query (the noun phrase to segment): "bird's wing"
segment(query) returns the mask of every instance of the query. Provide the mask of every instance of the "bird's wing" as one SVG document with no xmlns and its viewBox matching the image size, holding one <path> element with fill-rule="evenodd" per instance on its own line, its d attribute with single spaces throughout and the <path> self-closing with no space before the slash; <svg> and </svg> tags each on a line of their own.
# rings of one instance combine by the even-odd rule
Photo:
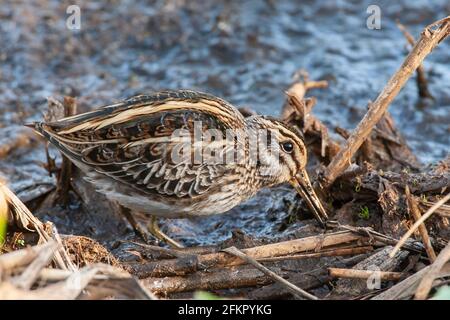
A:
<svg viewBox="0 0 450 320">
<path fill-rule="evenodd" d="M 191 143 L 197 134 L 202 134 L 207 129 L 213 129 L 213 133 L 218 134 L 225 138 L 225 132 L 229 129 L 238 131 L 244 127 L 244 119 L 237 110 L 226 102 L 210 96 L 187 91 L 162 93 L 149 96 L 136 96 L 116 105 L 103 107 L 99 110 L 47 124 L 41 123 L 37 125 L 36 129 L 73 161 L 114 179 L 126 183 L 147 193 L 157 193 L 161 195 L 181 197 L 193 197 L 205 193 L 222 176 L 228 171 L 232 170 L 232 166 L 225 165 L 224 156 L 229 150 L 229 140 L 224 139 L 225 148 L 217 141 L 211 142 L 209 152 L 204 153 L 201 145 Z"/>
<path fill-rule="evenodd" d="M 64 134 L 91 129 L 99 129 L 110 126 L 113 124 L 117 125 L 145 115 L 182 110 L 189 110 L 212 115 L 220 121 L 236 127 L 244 126 L 244 119 L 240 112 L 228 102 L 212 95 L 188 90 L 179 90 L 177 91 L 163 91 L 147 95 L 137 95 L 120 102 L 110 105 L 104 106 L 90 112 L 65 118 L 49 124 L 55 129 L 59 128 L 60 133 Z"/>
</svg>

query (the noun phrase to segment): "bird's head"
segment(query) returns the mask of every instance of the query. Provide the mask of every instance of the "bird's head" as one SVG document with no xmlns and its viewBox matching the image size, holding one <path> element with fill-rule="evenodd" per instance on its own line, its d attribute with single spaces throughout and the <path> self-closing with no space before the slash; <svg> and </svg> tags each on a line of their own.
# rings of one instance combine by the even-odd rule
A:
<svg viewBox="0 0 450 320">
<path fill-rule="evenodd" d="M 318 220 L 323 223 L 328 219 L 327 214 L 313 188 L 306 170 L 307 160 L 307 150 L 305 146 L 303 135 L 297 130 L 288 126 L 279 120 L 270 117 L 256 116 L 252 116 L 245 119 L 252 130 L 257 131 L 258 141 L 257 153 L 258 159 L 256 163 L 258 170 L 260 176 L 271 185 L 288 182 L 292 185 L 305 201 Z"/>
</svg>

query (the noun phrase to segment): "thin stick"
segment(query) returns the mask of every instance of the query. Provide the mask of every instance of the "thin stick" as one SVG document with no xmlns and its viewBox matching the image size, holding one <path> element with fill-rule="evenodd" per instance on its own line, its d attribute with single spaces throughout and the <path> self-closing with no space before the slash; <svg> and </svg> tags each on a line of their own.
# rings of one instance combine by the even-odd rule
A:
<svg viewBox="0 0 450 320">
<path fill-rule="evenodd" d="M 230 268 L 217 269 L 209 272 L 199 272 L 183 276 L 179 276 L 159 278 L 155 278 L 151 277 L 140 280 L 146 289 L 155 294 L 168 295 L 166 294 L 192 291 L 197 290 L 205 290 L 209 291 L 214 290 L 259 286 L 265 285 L 273 283 L 273 279 L 258 270 L 251 268 L 241 268 L 228 269 Z"/>
<path fill-rule="evenodd" d="M 305 298 L 311 300 L 318 300 L 318 298 L 314 296 L 286 280 L 277 274 L 261 264 L 254 259 L 248 256 L 241 251 L 235 247 L 231 247 L 223 250 L 223 251 L 238 257 L 243 260 L 252 265 L 265 274 L 281 284 L 294 294 L 296 296 Z"/>
<path fill-rule="evenodd" d="M 423 244 L 425 248 L 427 254 L 431 262 L 434 262 L 436 259 L 436 253 L 435 253 L 430 240 L 425 224 L 424 223 L 419 226 L 419 232 L 421 236 Z M 417 221 L 421 219 L 421 214 L 416 201 L 411 194 L 408 186 L 406 186 L 405 191 L 408 207 L 409 210 L 414 220 Z"/>
<path fill-rule="evenodd" d="M 444 204 L 449 200 L 450 200 L 450 194 L 449 192 L 446 196 L 437 202 L 418 220 L 413 225 L 398 242 L 390 254 L 390 257 L 392 257 L 397 253 L 400 248 L 413 233 L 417 230 L 419 226 L 433 214 L 440 206 Z"/>
<path fill-rule="evenodd" d="M 72 163 L 66 156 L 62 154 L 62 160 L 61 169 L 60 173 L 58 177 L 57 190 L 58 197 L 60 202 L 63 206 L 67 206 L 69 201 L 68 193 L 70 188 L 70 182 L 72 174 Z M 65 95 L 63 104 L 64 106 L 64 116 L 67 117 L 72 116 L 76 114 L 76 99 Z"/>
<path fill-rule="evenodd" d="M 428 272 L 424 276 L 421 281 L 416 291 L 415 296 L 415 300 L 422 300 L 427 298 L 430 291 L 432 287 L 434 281 L 443 267 L 450 259 L 450 242 L 440 253 L 435 262 L 431 266 Z"/>
<path fill-rule="evenodd" d="M 52 258 L 54 253 L 58 246 L 58 243 L 52 240 L 43 245 L 40 250 L 37 257 L 30 264 L 17 278 L 14 278 L 12 282 L 20 289 L 29 290 L 38 277 L 40 272 L 44 267 L 48 265 Z"/>
<path fill-rule="evenodd" d="M 440 215 L 442 217 L 450 218 L 450 205 L 442 205 L 436 212 L 436 214 Z M 428 200 L 425 202 L 421 201 L 420 206 L 426 207 L 425 208 L 427 209 L 432 207 L 434 203 L 435 202 L 429 201 Z"/>
<path fill-rule="evenodd" d="M 10 272 L 25 266 L 31 263 L 37 256 L 43 247 L 47 246 L 45 242 L 44 244 L 36 245 L 32 247 L 28 247 L 23 249 L 10 252 L 0 255 L 0 269 Z"/>
<path fill-rule="evenodd" d="M 151 277 L 161 277 L 173 275 L 178 275 L 196 272 L 199 269 L 205 269 L 218 266 L 233 266 L 245 264 L 243 260 L 229 255 L 223 252 L 218 252 L 195 256 L 164 260 L 145 263 L 133 263 L 128 265 L 133 274 L 137 274 L 140 278 Z M 368 234 L 363 235 L 348 231 L 340 231 L 338 232 L 324 234 L 269 244 L 245 249 L 241 250 L 246 254 L 257 260 L 265 258 L 291 255 L 316 250 L 319 246 L 324 249 L 329 249 L 334 246 L 347 243 L 349 244 L 359 240 L 366 239 Z"/>
<path fill-rule="evenodd" d="M 390 288 L 376 296 L 371 299 L 374 300 L 402 300 L 407 298 L 413 295 L 418 282 L 420 278 L 422 278 L 425 273 L 429 270 L 430 266 L 427 266 L 405 279 L 399 282 Z"/>
<path fill-rule="evenodd" d="M 426 79 L 425 72 L 423 65 L 424 64 L 420 64 L 417 68 L 417 83 L 419 95 L 422 98 L 433 98 L 433 97 L 428 89 L 428 83 Z M 415 40 L 414 38 L 409 32 L 404 25 L 397 21 L 397 25 L 404 35 L 406 39 L 411 46 L 414 46 Z"/>
<path fill-rule="evenodd" d="M 339 268 L 328 268 L 328 273 L 329 271 L 330 276 L 337 278 L 363 279 L 368 279 L 371 277 L 376 277 L 381 280 L 398 280 L 403 277 L 403 273 L 397 272 L 382 271 L 364 270 L 351 269 Z"/>
<path fill-rule="evenodd" d="M 305 98 L 307 91 L 314 88 L 324 88 L 328 85 L 327 81 L 310 81 L 306 71 L 300 71 L 299 75 L 301 79 L 290 87 L 286 93 L 287 97 L 286 101 L 282 109 L 281 117 L 285 122 L 298 125 L 300 121 L 300 128 L 304 133 L 306 138 L 314 140 L 318 138 L 320 142 L 320 146 L 315 145 L 313 151 L 318 157 L 322 158 L 328 162 L 336 155 L 339 150 L 339 145 L 329 137 L 328 130 L 324 124 L 311 113 L 312 108 L 315 103 L 315 98 Z"/>
<path fill-rule="evenodd" d="M 309 258 L 315 258 L 335 256 L 343 256 L 350 255 L 352 256 L 373 251 L 373 246 L 360 246 L 362 247 L 344 248 L 339 248 L 335 249 L 327 250 L 320 252 L 309 253 L 292 255 L 276 257 L 272 257 L 257 259 L 258 262 L 271 262 L 275 261 L 294 260 Z"/>
<path fill-rule="evenodd" d="M 364 234 L 371 238 L 384 244 L 395 246 L 398 242 L 398 240 L 389 236 L 383 234 L 373 230 L 367 227 L 355 227 L 347 225 L 342 225 L 338 224 L 335 226 L 358 234 L 364 235 Z M 422 247 L 415 246 L 414 243 L 410 244 L 405 243 L 401 246 L 405 249 L 412 251 L 419 252 L 423 252 Z M 332 225 L 334 224 L 329 224 Z"/>
<path fill-rule="evenodd" d="M 442 20 L 438 28 L 432 31 L 431 26 L 426 27 L 422 33 L 420 38 L 405 59 L 399 70 L 393 75 L 375 101 L 371 105 L 368 111 L 364 117 L 360 122 L 344 146 L 333 159 L 321 176 L 321 183 L 323 188 L 328 188 L 336 179 L 349 165 L 352 157 L 362 144 L 369 136 L 373 128 L 380 120 L 383 116 L 389 105 L 399 92 L 414 71 L 421 64 L 424 59 L 441 41 L 447 37 L 450 32 L 450 15 Z"/>
</svg>

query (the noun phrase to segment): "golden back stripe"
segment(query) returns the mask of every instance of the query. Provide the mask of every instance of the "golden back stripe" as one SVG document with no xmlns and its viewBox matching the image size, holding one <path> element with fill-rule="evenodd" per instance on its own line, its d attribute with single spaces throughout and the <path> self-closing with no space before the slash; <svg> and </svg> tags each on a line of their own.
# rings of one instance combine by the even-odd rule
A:
<svg viewBox="0 0 450 320">
<path fill-rule="evenodd" d="M 160 105 L 144 105 L 141 107 L 136 107 L 123 111 L 116 115 L 103 120 L 101 119 L 86 122 L 65 130 L 60 131 L 59 134 L 69 134 L 80 130 L 93 129 L 100 129 L 113 124 L 126 122 L 137 116 L 153 114 L 158 112 L 174 110 L 196 110 L 209 113 L 216 116 L 226 118 L 233 120 L 237 120 L 243 124 L 243 118 L 241 114 L 233 110 L 232 107 L 227 108 L 213 101 L 209 101 L 206 103 L 200 100 L 199 102 L 172 101 L 164 103 Z"/>
<path fill-rule="evenodd" d="M 86 112 L 87 113 L 78 114 L 71 116 L 66 117 L 56 120 L 56 122 L 60 122 L 76 120 L 76 119 L 84 117 L 90 114 L 94 114 L 100 110 L 101 109 L 109 109 L 118 107 L 123 105 L 124 103 L 125 102 L 122 102 L 118 103 L 101 107 L 97 109 Z"/>
</svg>

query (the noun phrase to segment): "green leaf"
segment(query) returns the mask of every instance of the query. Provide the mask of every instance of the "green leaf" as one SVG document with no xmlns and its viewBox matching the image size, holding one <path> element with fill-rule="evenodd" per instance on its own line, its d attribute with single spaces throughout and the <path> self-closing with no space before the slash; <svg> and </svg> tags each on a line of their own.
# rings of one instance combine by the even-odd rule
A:
<svg viewBox="0 0 450 320">
<path fill-rule="evenodd" d="M 0 246 L 1 248 L 6 239 L 7 226 L 8 220 L 8 205 L 2 191 L 0 190 Z"/>
<path fill-rule="evenodd" d="M 366 206 L 361 206 L 360 208 L 360 212 L 358 213 L 358 217 L 364 220 L 369 220 L 370 218 L 370 212 L 368 207 Z"/>
<path fill-rule="evenodd" d="M 211 293 L 204 291 L 196 291 L 194 294 L 193 299 L 196 300 L 223 300 L 223 298 L 217 296 Z"/>
<path fill-rule="evenodd" d="M 1 215 L 0 216 L 0 247 L 3 245 L 6 239 L 7 225 L 7 219 Z"/>
</svg>

